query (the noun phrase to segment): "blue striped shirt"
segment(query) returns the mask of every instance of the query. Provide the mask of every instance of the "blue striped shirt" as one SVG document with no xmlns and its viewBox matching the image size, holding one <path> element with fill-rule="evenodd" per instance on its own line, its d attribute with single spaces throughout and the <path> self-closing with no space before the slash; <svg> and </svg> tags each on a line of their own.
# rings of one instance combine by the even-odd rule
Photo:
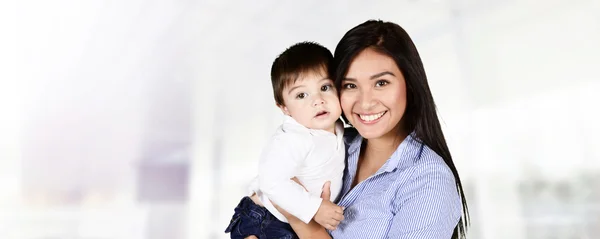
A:
<svg viewBox="0 0 600 239">
<path fill-rule="evenodd" d="M 441 157 L 428 147 L 417 141 L 412 133 L 401 143 L 392 155 L 376 173 L 349 190 L 356 174 L 357 166 L 361 145 L 363 141 L 361 135 L 346 137 L 348 150 L 346 168 L 341 195 L 338 205 L 345 207 L 344 214 L 345 218 L 339 225 L 336 231 L 328 231 L 333 238 L 371 238 L 434 239 L 450 238 L 462 214 L 462 205 L 452 173 Z"/>
</svg>

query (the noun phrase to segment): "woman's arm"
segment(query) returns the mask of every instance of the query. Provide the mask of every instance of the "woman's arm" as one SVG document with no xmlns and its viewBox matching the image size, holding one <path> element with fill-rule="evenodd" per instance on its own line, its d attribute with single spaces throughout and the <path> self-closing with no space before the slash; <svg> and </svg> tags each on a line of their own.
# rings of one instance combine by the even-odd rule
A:
<svg viewBox="0 0 600 239">
<path fill-rule="evenodd" d="M 306 224 L 297 218 L 290 214 L 284 213 L 282 214 L 286 217 L 289 223 L 293 229 L 300 239 L 331 239 L 331 237 L 322 226 L 317 223 L 313 220 L 310 221 L 309 224 Z"/>
</svg>

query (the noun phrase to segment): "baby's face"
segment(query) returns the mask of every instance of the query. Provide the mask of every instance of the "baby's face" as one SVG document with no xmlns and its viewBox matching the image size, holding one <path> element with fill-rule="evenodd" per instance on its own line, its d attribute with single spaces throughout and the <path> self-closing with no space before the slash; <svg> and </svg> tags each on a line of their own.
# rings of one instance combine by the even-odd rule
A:
<svg viewBox="0 0 600 239">
<path fill-rule="evenodd" d="M 341 114 L 341 109 L 337 92 L 331 79 L 329 79 L 326 72 L 318 72 L 302 74 L 301 77 L 292 84 L 284 87 L 282 94 L 285 105 L 280 107 L 285 114 L 289 115 L 299 123 L 308 128 L 326 130 L 334 133 L 335 127 L 335 123 L 339 118 Z"/>
</svg>

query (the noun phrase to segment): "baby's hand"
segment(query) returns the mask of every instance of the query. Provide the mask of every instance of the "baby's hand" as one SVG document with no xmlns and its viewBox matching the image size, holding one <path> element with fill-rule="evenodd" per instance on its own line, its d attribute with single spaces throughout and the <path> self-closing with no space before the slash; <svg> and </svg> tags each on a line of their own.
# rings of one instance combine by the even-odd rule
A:
<svg viewBox="0 0 600 239">
<path fill-rule="evenodd" d="M 343 208 L 325 199 L 323 199 L 319 208 L 314 218 L 315 221 L 325 228 L 329 230 L 335 230 L 339 224 L 344 218 L 343 213 Z"/>
</svg>

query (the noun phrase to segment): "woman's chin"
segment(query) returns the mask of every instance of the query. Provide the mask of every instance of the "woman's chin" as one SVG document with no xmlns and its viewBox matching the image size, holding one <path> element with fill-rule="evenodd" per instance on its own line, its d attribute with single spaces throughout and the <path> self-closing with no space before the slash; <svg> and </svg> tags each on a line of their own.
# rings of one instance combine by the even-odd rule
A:
<svg viewBox="0 0 600 239">
<path fill-rule="evenodd" d="M 359 119 L 355 120 L 356 124 L 354 124 L 354 126 L 358 131 L 361 136 L 366 139 L 370 139 L 377 138 L 381 137 L 385 132 L 386 119 L 385 116 L 376 121 L 378 122 L 366 122 Z"/>
<path fill-rule="evenodd" d="M 378 129 L 374 129 L 370 127 L 356 127 L 355 125 L 355 127 L 363 139 L 372 139 L 379 138 L 383 135 L 382 130 Z"/>
</svg>

